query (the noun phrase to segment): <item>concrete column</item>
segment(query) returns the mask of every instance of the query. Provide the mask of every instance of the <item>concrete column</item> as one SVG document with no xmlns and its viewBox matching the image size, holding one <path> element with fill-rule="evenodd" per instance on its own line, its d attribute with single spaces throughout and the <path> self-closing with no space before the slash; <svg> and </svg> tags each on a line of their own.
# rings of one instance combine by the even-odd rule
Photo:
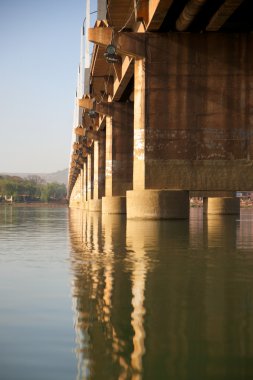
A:
<svg viewBox="0 0 253 380">
<path fill-rule="evenodd" d="M 240 214 L 240 199 L 235 197 L 212 197 L 210 198 L 204 198 L 203 205 L 203 211 L 205 214 L 232 215 Z"/>
<path fill-rule="evenodd" d="M 83 167 L 83 175 L 82 192 L 82 208 L 85 209 L 87 208 L 87 161 L 85 161 Z"/>
<path fill-rule="evenodd" d="M 104 136 L 102 132 L 101 134 L 101 138 L 100 136 L 99 141 L 94 141 L 94 186 L 93 199 L 89 199 L 89 211 L 101 211 L 102 209 L 102 196 L 104 196 L 105 188 L 105 159 Z"/>
<path fill-rule="evenodd" d="M 108 196 L 112 196 L 112 117 L 107 116 L 106 119 L 106 141 L 105 168 L 105 196 L 110 197 Z"/>
<path fill-rule="evenodd" d="M 145 189 L 145 115 L 145 71 L 143 68 L 145 61 L 144 59 L 135 59 L 134 76 L 135 79 L 134 84 L 134 148 L 133 175 L 133 186 L 134 190 L 141 190 Z"/>
<path fill-rule="evenodd" d="M 98 0 L 97 3 L 97 7 L 98 11 L 97 18 L 99 20 L 106 20 L 107 18 L 107 1 L 105 0 Z"/>
<path fill-rule="evenodd" d="M 98 193 L 99 191 L 98 184 L 99 166 L 98 168 L 99 162 L 99 145 L 98 141 L 94 141 L 94 199 L 98 200 Z"/>
<path fill-rule="evenodd" d="M 103 196 L 105 196 L 105 137 L 105 131 L 100 131 L 99 138 L 99 143 L 98 162 L 98 199 L 102 199 Z"/>
<path fill-rule="evenodd" d="M 79 184 L 80 188 L 79 187 L 80 195 L 80 208 L 84 208 L 84 180 L 85 182 L 84 175 L 84 164 L 83 167 L 80 171 L 80 180 Z"/>
<path fill-rule="evenodd" d="M 80 172 L 77 178 L 76 182 L 72 190 L 71 197 L 70 196 L 69 206 L 73 208 L 80 208 L 81 204 L 81 179 L 82 177 Z"/>
<path fill-rule="evenodd" d="M 157 144 L 157 137 L 153 129 L 149 128 L 149 120 L 147 119 L 146 100 L 147 95 L 146 90 L 147 75 L 145 68 L 145 59 L 135 59 L 134 78 L 134 143 L 133 154 L 134 158 L 133 165 L 133 191 L 127 191 L 127 218 L 154 219 L 187 219 L 189 216 L 189 193 L 186 191 L 161 189 L 149 189 L 150 177 L 147 167 L 147 162 L 149 162 L 149 166 L 153 165 L 155 160 L 149 156 L 152 151 L 153 145 Z M 154 102 L 154 107 L 157 105 Z"/>
<path fill-rule="evenodd" d="M 92 211 L 101 211 L 102 207 L 102 199 L 99 199 L 99 143 L 98 141 L 94 141 L 94 195 L 92 203 L 89 208 L 91 212 Z"/>
<path fill-rule="evenodd" d="M 83 194 L 84 178 L 84 174 L 83 167 L 80 171 L 80 193 L 81 199 L 80 197 L 81 203 L 83 203 Z"/>
<path fill-rule="evenodd" d="M 87 157 L 87 199 L 88 203 L 91 199 L 93 199 L 94 181 L 94 159 L 93 148 L 92 151 Z"/>
<path fill-rule="evenodd" d="M 106 214 L 126 214 L 126 190 L 131 189 L 132 187 L 132 145 L 133 141 L 132 132 L 132 110 L 128 110 L 127 106 L 124 113 L 117 114 L 114 118 L 107 116 L 106 119 L 106 142 L 105 165 L 105 197 L 102 198 L 102 212 Z"/>
<path fill-rule="evenodd" d="M 126 202 L 125 201 L 125 197 L 118 196 L 114 196 L 113 185 L 113 171 L 114 167 L 113 162 L 113 128 L 112 117 L 108 116 L 106 118 L 106 143 L 105 166 L 105 197 L 102 198 L 102 212 L 105 214 L 118 214 L 125 213 Z"/>
</svg>

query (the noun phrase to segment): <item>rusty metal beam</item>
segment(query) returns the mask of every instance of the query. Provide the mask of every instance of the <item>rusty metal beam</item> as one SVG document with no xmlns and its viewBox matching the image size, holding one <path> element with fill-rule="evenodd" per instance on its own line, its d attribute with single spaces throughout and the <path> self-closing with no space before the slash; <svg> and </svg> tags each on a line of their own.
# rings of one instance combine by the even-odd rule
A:
<svg viewBox="0 0 253 380">
<path fill-rule="evenodd" d="M 229 18 L 243 2 L 243 0 L 226 0 L 217 11 L 213 16 L 210 21 L 206 28 L 207 31 L 218 31 L 225 23 Z"/>
<path fill-rule="evenodd" d="M 124 32 L 118 33 L 114 33 L 112 28 L 108 27 L 99 27 L 95 28 L 90 28 L 88 32 L 88 37 L 89 41 L 101 46 L 105 47 L 112 43 L 116 48 L 118 54 L 126 55 L 134 57 L 145 57 L 145 33 Z"/>
<path fill-rule="evenodd" d="M 176 27 L 177 31 L 186 31 L 191 24 L 194 20 L 194 19 L 198 14 L 201 10 L 203 6 L 207 1 L 208 0 L 190 0 L 186 5 L 183 10 L 176 22 Z"/>
</svg>

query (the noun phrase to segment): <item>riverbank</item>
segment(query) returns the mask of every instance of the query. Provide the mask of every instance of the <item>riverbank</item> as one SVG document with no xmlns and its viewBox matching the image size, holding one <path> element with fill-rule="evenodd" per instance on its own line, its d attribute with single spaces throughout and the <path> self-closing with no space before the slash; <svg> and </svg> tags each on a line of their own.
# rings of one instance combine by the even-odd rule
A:
<svg viewBox="0 0 253 380">
<path fill-rule="evenodd" d="M 47 207 L 51 208 L 62 207 L 67 207 L 69 203 L 65 202 L 51 202 L 45 203 L 47 202 L 13 202 L 11 203 L 5 202 L 1 203 L 0 202 L 0 207 L 6 206 L 11 207 Z"/>
</svg>

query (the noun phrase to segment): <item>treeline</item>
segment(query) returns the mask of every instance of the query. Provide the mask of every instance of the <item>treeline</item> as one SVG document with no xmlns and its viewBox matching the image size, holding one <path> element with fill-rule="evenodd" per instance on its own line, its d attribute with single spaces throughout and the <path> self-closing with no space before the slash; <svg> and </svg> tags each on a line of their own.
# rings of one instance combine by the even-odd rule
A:
<svg viewBox="0 0 253 380">
<path fill-rule="evenodd" d="M 66 186 L 55 182 L 53 183 L 46 183 L 41 177 L 37 176 L 30 176 L 26 178 L 23 178 L 15 176 L 0 176 L 0 197 L 1 201 L 11 199 L 14 201 L 20 202 L 35 201 L 47 202 L 52 201 L 60 201 L 66 199 Z"/>
</svg>

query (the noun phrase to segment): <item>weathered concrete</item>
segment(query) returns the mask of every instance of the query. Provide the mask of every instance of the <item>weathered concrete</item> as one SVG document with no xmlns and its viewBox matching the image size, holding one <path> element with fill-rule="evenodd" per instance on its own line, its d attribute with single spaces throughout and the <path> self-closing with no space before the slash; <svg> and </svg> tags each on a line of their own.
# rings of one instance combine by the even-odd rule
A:
<svg viewBox="0 0 253 380">
<path fill-rule="evenodd" d="M 141 189 L 139 190 L 145 189 L 145 129 L 146 125 L 145 94 L 146 89 L 145 82 L 146 75 L 143 69 L 145 62 L 142 58 L 135 61 L 135 65 L 134 72 L 135 77 L 134 90 L 134 135 L 133 158 L 134 156 L 133 165 L 133 190 Z"/>
<path fill-rule="evenodd" d="M 92 199 L 87 202 L 88 204 L 87 210 L 91 212 L 101 212 L 102 210 L 102 199 Z"/>
<path fill-rule="evenodd" d="M 93 165 L 94 169 L 94 180 L 93 199 L 88 200 L 88 210 L 91 211 L 100 212 L 102 209 L 102 198 L 105 193 L 105 138 L 104 133 L 100 133 L 99 141 L 94 141 L 94 147 L 93 149 L 94 153 L 93 158 L 94 156 L 94 161 Z"/>
<path fill-rule="evenodd" d="M 89 201 L 85 201 L 87 200 L 84 201 L 80 204 L 78 208 L 82 209 L 83 210 L 87 210 L 88 212 L 89 208 Z"/>
<path fill-rule="evenodd" d="M 82 177 L 81 172 L 78 176 L 78 177 L 73 188 L 69 202 L 69 207 L 72 208 L 81 208 L 82 202 Z"/>
<path fill-rule="evenodd" d="M 112 180 L 112 143 L 113 139 L 112 134 L 112 117 L 107 116 L 106 119 L 106 141 L 105 168 L 105 196 L 112 196 L 113 183 Z"/>
<path fill-rule="evenodd" d="M 90 154 L 88 154 L 87 161 L 87 201 L 93 199 L 94 187 L 94 152 L 93 147 Z"/>
<path fill-rule="evenodd" d="M 132 177 L 133 169 L 132 164 L 133 160 L 132 156 L 133 148 L 133 129 L 132 114 L 127 119 L 126 115 L 122 115 L 122 119 L 117 121 L 117 123 L 110 117 L 106 116 L 106 155 L 105 184 L 105 196 L 125 196 L 126 190 L 132 189 Z"/>
<path fill-rule="evenodd" d="M 252 103 L 253 70 L 251 54 L 245 54 L 253 50 L 253 36 L 245 34 L 185 34 L 181 33 L 163 34 L 149 33 L 146 37 L 147 55 L 145 59 L 135 60 L 134 137 L 134 189 L 175 189 L 211 191 L 253 190 L 253 141 L 252 137 L 253 123 L 251 108 Z"/>
<path fill-rule="evenodd" d="M 240 214 L 240 199 L 235 197 L 225 197 L 221 198 L 213 197 L 211 198 L 204 198 L 203 211 L 206 214 L 228 215 L 235 215 Z"/>
<path fill-rule="evenodd" d="M 94 141 L 94 178 L 94 188 L 93 195 L 94 199 L 98 199 L 99 197 L 99 192 L 100 188 L 99 183 L 99 145 L 98 141 Z"/>
<path fill-rule="evenodd" d="M 109 116 L 106 117 L 106 147 L 105 182 L 105 197 L 102 198 L 102 213 L 119 213 L 121 214 L 126 212 L 126 202 L 125 198 L 127 190 L 132 189 L 132 185 L 133 169 L 132 164 L 133 160 L 132 156 L 133 146 L 133 132 L 132 113 L 128 115 L 122 115 L 120 123 L 119 116 L 114 124 L 113 118 Z"/>
<path fill-rule="evenodd" d="M 102 213 L 105 214 L 126 214 L 126 197 L 124 196 L 107 196 L 102 198 Z"/>
<path fill-rule="evenodd" d="M 84 204 L 87 200 L 87 163 L 85 162 L 83 166 L 82 175 L 83 175 L 82 186 L 82 202 L 84 202 Z"/>
<path fill-rule="evenodd" d="M 127 191 L 127 218 L 134 219 L 187 219 L 189 216 L 189 193 L 186 191 L 181 191 L 173 190 L 175 191 L 165 190 L 136 190 L 132 191 Z"/>
</svg>

